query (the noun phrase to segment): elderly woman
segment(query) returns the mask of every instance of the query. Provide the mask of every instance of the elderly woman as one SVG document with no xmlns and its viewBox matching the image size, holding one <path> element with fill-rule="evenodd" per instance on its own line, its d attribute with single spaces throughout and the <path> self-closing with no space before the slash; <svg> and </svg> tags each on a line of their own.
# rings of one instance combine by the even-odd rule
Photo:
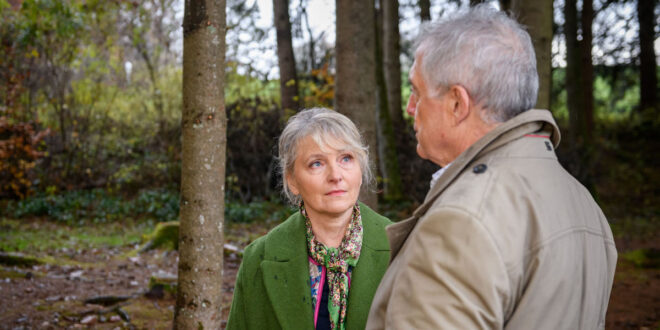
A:
<svg viewBox="0 0 660 330">
<path fill-rule="evenodd" d="M 299 211 L 264 236 L 256 240 L 247 247 L 237 277 L 227 329 L 364 329 L 372 298 L 387 267 L 390 253 L 385 228 L 390 222 L 357 200 L 361 185 L 371 179 L 367 149 L 356 127 L 347 117 L 328 109 L 315 108 L 301 111 L 289 120 L 279 139 L 279 156 L 283 180 L 283 192 L 291 202 L 299 206 Z"/>
</svg>

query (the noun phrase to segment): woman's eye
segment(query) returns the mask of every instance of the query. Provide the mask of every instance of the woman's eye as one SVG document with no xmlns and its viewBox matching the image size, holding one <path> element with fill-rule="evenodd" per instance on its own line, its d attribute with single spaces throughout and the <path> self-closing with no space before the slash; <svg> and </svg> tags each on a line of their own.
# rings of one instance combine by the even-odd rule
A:
<svg viewBox="0 0 660 330">
<path fill-rule="evenodd" d="M 352 161 L 353 160 L 353 156 L 351 155 L 344 155 L 341 160 L 341 161 L 345 163 L 348 162 Z"/>
<path fill-rule="evenodd" d="M 312 168 L 320 167 L 322 165 L 320 161 L 315 161 L 309 164 L 311 165 L 308 165 Z"/>
</svg>

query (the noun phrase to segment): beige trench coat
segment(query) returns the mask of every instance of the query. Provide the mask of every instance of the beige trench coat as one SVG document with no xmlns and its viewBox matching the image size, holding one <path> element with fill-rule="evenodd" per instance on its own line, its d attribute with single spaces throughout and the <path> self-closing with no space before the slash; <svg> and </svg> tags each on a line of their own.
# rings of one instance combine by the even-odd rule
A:
<svg viewBox="0 0 660 330">
<path fill-rule="evenodd" d="M 430 190 L 424 202 L 411 218 L 387 227 L 392 252 L 391 263 L 374 297 L 366 329 L 603 329 L 616 264 L 617 254 L 611 231 L 606 218 L 587 190 L 558 164 L 554 149 L 559 143 L 559 132 L 550 112 L 543 110 L 530 110 L 502 124 L 482 138 L 459 156 Z"/>
</svg>

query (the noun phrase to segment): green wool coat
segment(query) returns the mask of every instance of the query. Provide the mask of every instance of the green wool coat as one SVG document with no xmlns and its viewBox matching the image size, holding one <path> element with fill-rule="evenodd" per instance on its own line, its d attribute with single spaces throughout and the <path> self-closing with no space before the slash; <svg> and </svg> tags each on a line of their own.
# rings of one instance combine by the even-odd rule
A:
<svg viewBox="0 0 660 330">
<path fill-rule="evenodd" d="M 314 308 L 312 304 L 308 258 L 304 219 L 300 212 L 296 212 L 284 222 L 273 229 L 266 235 L 256 240 L 245 249 L 243 260 L 237 276 L 232 305 L 226 329 L 314 329 Z M 379 215 L 365 205 L 360 203 L 363 228 L 363 242 L 359 260 L 351 275 L 351 284 L 348 299 L 346 329 L 364 329 L 373 296 L 388 265 L 390 254 L 390 248 L 384 228 L 391 223 L 388 219 Z"/>
</svg>

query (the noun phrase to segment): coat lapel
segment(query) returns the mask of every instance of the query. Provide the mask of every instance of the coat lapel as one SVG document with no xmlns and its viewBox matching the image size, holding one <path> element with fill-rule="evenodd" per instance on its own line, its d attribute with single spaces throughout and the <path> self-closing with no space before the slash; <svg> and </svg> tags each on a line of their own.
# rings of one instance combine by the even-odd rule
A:
<svg viewBox="0 0 660 330">
<path fill-rule="evenodd" d="M 531 109 L 498 126 L 472 145 L 454 160 L 452 164 L 428 193 L 423 203 L 415 210 L 410 218 L 387 227 L 387 234 L 390 242 L 391 252 L 390 262 L 394 259 L 419 219 L 424 215 L 442 193 L 464 170 L 477 157 L 524 135 L 541 130 L 551 130 L 551 139 L 555 147 L 559 144 L 560 134 L 552 115 L 549 111 Z"/>
<path fill-rule="evenodd" d="M 273 309 L 280 324 L 283 329 L 308 329 L 313 328 L 313 311 L 311 299 L 311 290 L 309 282 L 309 269 L 306 249 L 304 225 L 302 217 L 298 214 L 297 218 L 290 222 L 290 226 L 282 227 L 271 235 L 266 242 L 264 259 L 261 263 L 264 284 Z"/>
</svg>

